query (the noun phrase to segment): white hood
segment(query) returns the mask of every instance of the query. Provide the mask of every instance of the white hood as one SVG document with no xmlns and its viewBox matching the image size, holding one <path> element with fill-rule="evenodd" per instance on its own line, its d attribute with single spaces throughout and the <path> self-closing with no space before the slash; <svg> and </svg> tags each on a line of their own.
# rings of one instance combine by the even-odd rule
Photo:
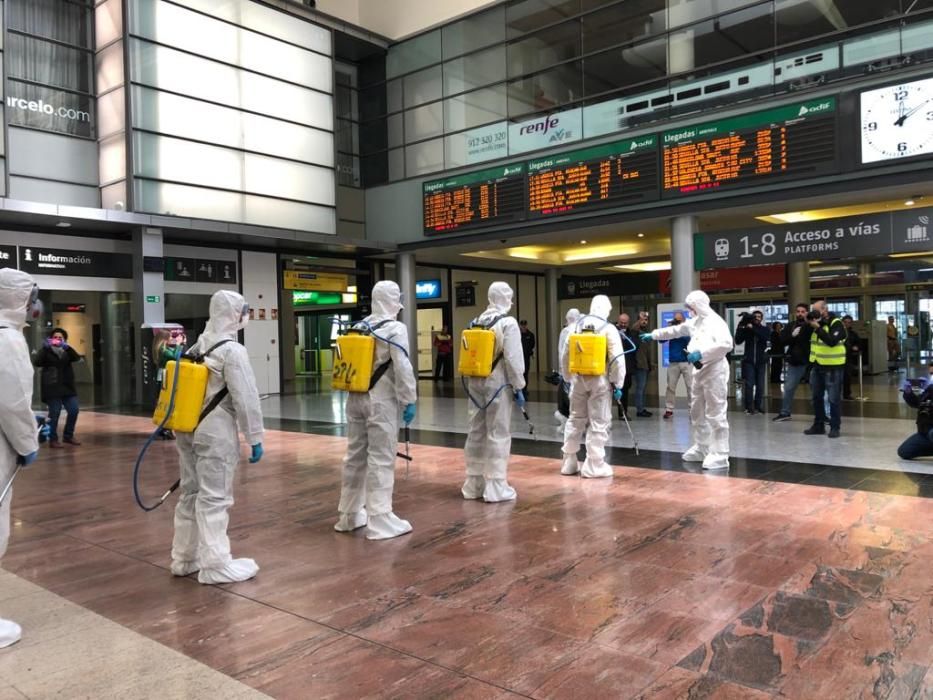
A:
<svg viewBox="0 0 933 700">
<path fill-rule="evenodd" d="M 0 325 L 20 330 L 27 325 L 28 308 L 30 299 L 35 283 L 32 277 L 24 272 L 4 267 L 0 272 Z"/>
<path fill-rule="evenodd" d="M 377 282 L 372 291 L 372 317 L 378 320 L 389 319 L 395 319 L 402 308 L 400 287 L 393 281 L 384 281 Z"/>
<path fill-rule="evenodd" d="M 222 340 L 228 339 L 236 340 L 238 331 L 242 326 L 241 320 L 246 303 L 244 298 L 240 294 L 230 291 L 222 290 L 217 292 L 212 296 L 209 309 L 210 317 L 203 333 L 199 339 L 201 350 L 205 351 Z"/>
<path fill-rule="evenodd" d="M 713 312 L 710 305 L 710 300 L 707 294 L 700 290 L 696 290 L 691 292 L 686 296 L 685 303 L 688 307 L 692 308 L 696 317 L 701 318 L 708 316 Z"/>
<path fill-rule="evenodd" d="M 612 309 L 612 304 L 609 298 L 604 295 L 597 295 L 592 300 L 590 310 L 590 315 L 607 321 Z"/>
<path fill-rule="evenodd" d="M 505 314 L 509 312 L 512 306 L 513 291 L 506 282 L 493 282 L 488 289 L 488 294 L 489 308 L 486 310 L 494 310 L 500 314 Z"/>
<path fill-rule="evenodd" d="M 565 317 L 566 323 L 568 326 L 574 324 L 579 318 L 581 314 L 579 310 L 575 308 L 571 308 L 567 313 Z"/>
</svg>

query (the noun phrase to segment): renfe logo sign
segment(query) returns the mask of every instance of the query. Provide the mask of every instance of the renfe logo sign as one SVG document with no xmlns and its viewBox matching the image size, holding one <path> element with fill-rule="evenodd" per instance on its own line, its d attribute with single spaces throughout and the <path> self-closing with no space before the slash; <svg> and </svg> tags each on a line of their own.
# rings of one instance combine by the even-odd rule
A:
<svg viewBox="0 0 933 700">
<path fill-rule="evenodd" d="M 576 108 L 567 111 L 551 114 L 544 117 L 524 122 L 509 125 L 509 152 L 512 154 L 530 151 L 576 141 L 582 139 L 582 108 Z"/>
<path fill-rule="evenodd" d="M 433 279 L 429 280 L 416 281 L 416 299 L 433 299 L 440 298 L 441 294 L 441 283 L 440 279 Z"/>
</svg>

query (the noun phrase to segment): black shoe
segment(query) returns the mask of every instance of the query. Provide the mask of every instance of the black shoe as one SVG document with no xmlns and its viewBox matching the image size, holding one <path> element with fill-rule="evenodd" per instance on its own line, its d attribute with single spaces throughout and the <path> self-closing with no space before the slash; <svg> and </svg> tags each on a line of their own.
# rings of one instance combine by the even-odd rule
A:
<svg viewBox="0 0 933 700">
<path fill-rule="evenodd" d="M 772 419 L 773 422 L 782 422 L 791 420 L 791 415 L 781 413 Z"/>
<path fill-rule="evenodd" d="M 840 437 L 840 430 L 837 428 L 831 428 L 828 434 L 828 438 L 836 438 Z"/>
<path fill-rule="evenodd" d="M 637 413 L 637 417 L 652 417 L 653 415 L 654 414 L 646 410 L 642 410 Z"/>
<path fill-rule="evenodd" d="M 744 411 L 746 415 L 754 415 L 755 411 L 751 409 L 747 409 Z"/>
<path fill-rule="evenodd" d="M 814 424 L 809 428 L 804 431 L 804 435 L 821 435 L 825 434 L 825 430 L 824 425 L 820 424 Z"/>
<path fill-rule="evenodd" d="M 843 400 L 847 401 L 851 401 L 855 400 L 854 397 L 850 396 L 845 396 L 844 395 Z"/>
</svg>

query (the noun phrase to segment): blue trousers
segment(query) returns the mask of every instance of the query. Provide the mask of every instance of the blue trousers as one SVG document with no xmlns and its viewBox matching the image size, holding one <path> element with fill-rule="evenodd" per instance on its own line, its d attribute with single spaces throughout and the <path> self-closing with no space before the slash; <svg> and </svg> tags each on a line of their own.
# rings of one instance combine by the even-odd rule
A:
<svg viewBox="0 0 933 700">
<path fill-rule="evenodd" d="M 641 412 L 645 410 L 647 381 L 649 372 L 647 369 L 636 369 L 634 378 L 636 411 Z"/>
<path fill-rule="evenodd" d="M 74 437 L 74 433 L 79 411 L 79 404 L 77 396 L 70 396 L 59 399 L 50 399 L 47 404 L 48 408 L 48 417 L 47 421 L 50 428 L 50 441 L 59 441 L 58 426 L 60 414 L 64 407 L 67 415 L 63 435 L 64 439 L 70 439 Z"/>
<path fill-rule="evenodd" d="M 841 415 L 840 411 L 844 366 L 825 366 L 815 365 L 811 371 L 810 382 L 813 400 L 814 416 L 814 425 L 824 425 L 826 421 L 825 407 L 824 402 L 828 398 L 830 409 L 829 423 L 831 429 L 839 429 L 841 425 Z"/>
<path fill-rule="evenodd" d="M 782 408 L 781 413 L 788 416 L 792 414 L 792 404 L 795 392 L 805 374 L 807 369 L 807 365 L 795 365 L 787 364 L 785 371 Z"/>
<path fill-rule="evenodd" d="M 904 460 L 912 460 L 920 457 L 933 456 L 933 429 L 927 435 L 917 432 L 906 439 L 898 448 L 898 456 Z"/>
<path fill-rule="evenodd" d="M 767 364 L 764 359 L 758 364 L 747 361 L 742 361 L 742 374 L 744 382 L 744 405 L 746 410 L 754 409 L 760 412 L 763 410 L 763 401 L 765 389 Z"/>
</svg>

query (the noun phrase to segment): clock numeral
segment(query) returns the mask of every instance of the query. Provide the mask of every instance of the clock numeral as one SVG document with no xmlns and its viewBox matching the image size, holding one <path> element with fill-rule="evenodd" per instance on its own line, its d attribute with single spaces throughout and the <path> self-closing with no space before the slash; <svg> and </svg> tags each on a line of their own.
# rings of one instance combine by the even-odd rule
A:
<svg viewBox="0 0 933 700">
<path fill-rule="evenodd" d="M 904 142 L 900 142 L 897 146 L 898 152 L 902 153 L 906 152 L 908 148 L 908 144 Z"/>
<path fill-rule="evenodd" d="M 896 101 L 902 101 L 908 98 L 908 90 L 897 90 L 894 95 Z"/>
<path fill-rule="evenodd" d="M 878 123 L 876 122 L 869 122 L 866 126 L 866 130 L 872 132 L 877 131 L 878 127 Z"/>
</svg>

